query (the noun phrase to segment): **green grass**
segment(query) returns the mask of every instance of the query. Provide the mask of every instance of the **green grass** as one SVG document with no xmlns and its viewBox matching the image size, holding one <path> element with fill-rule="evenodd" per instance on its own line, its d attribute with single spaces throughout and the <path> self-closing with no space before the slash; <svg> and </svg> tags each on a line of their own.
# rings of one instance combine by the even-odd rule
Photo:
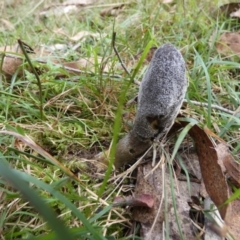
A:
<svg viewBox="0 0 240 240">
<path fill-rule="evenodd" d="M 15 45 L 18 38 L 36 49 L 42 44 L 51 46 L 57 43 L 65 44 L 69 47 L 63 51 L 57 51 L 52 54 L 67 61 L 92 57 L 97 64 L 89 70 L 94 74 L 82 74 L 60 78 L 56 75 L 67 72 L 54 65 L 47 59 L 48 70 L 39 75 L 42 91 L 41 96 L 35 75 L 29 72 L 26 63 L 23 76 L 13 75 L 9 80 L 0 75 L 0 128 L 27 135 L 57 160 L 54 164 L 38 152 L 10 135 L 0 134 L 0 175 L 4 177 L 0 179 L 0 239 L 60 239 L 51 231 L 63 225 L 62 234 L 72 234 L 79 239 L 104 239 L 113 236 L 117 239 L 121 239 L 130 227 L 128 222 L 129 212 L 124 209 L 108 207 L 118 193 L 115 184 L 111 182 L 106 185 L 107 180 L 112 172 L 110 167 L 102 186 L 103 173 L 100 180 L 95 170 L 90 171 L 87 159 L 92 159 L 94 155 L 108 148 L 113 140 L 115 146 L 118 135 L 122 136 L 131 128 L 132 118 L 122 121 L 120 105 L 124 113 L 128 112 L 134 116 L 136 106 L 127 106 L 123 105 L 137 94 L 138 88 L 135 84 L 128 82 L 132 79 L 123 70 L 112 48 L 112 37 L 113 29 L 117 34 L 115 45 L 123 61 L 136 79 L 140 80 L 148 62 L 140 64 L 137 55 L 147 51 L 150 46 L 155 47 L 170 42 L 178 47 L 186 60 L 189 78 L 189 86 L 186 99 L 209 103 L 207 108 L 188 103 L 188 111 L 183 112 L 184 116 L 195 118 L 202 126 L 206 125 L 229 144 L 234 155 L 239 158 L 239 131 L 240 125 L 239 112 L 235 117 L 212 108 L 210 104 L 216 104 L 235 111 L 240 105 L 239 72 L 239 60 L 227 59 L 219 55 L 214 47 L 209 48 L 209 39 L 215 30 L 220 35 L 223 30 L 236 28 L 235 23 L 225 19 L 220 20 L 210 14 L 212 8 L 216 10 L 218 1 L 177 1 L 177 4 L 163 5 L 156 1 L 138 1 L 126 4 L 122 12 L 116 17 L 100 17 L 100 11 L 105 8 L 97 3 L 90 7 L 83 8 L 74 14 L 57 17 L 51 16 L 41 20 L 38 15 L 42 9 L 54 1 L 43 1 L 37 6 L 35 1 L 24 0 L 15 6 L 4 6 L 0 16 L 12 23 L 14 29 L 10 30 L 4 27 L 0 29 L 0 46 Z M 99 38 L 86 37 L 75 51 L 71 49 L 79 43 L 68 39 L 83 30 L 101 34 Z M 103 74 L 102 67 L 105 62 L 109 65 L 109 71 Z M 49 209 L 50 218 L 39 210 Z M 105 6 L 118 1 L 104 1 Z M 97 57 L 103 57 L 103 62 L 97 62 Z M 65 35 L 56 32 L 60 27 Z M 41 97 L 43 106 L 43 115 L 41 115 Z M 115 78 L 111 76 L 120 74 L 121 78 Z M 75 174 L 73 178 L 68 168 Z M 113 153 L 110 160 L 114 162 Z M 49 219 L 48 226 L 45 220 Z M 35 58 L 29 54 L 30 59 Z"/>
</svg>

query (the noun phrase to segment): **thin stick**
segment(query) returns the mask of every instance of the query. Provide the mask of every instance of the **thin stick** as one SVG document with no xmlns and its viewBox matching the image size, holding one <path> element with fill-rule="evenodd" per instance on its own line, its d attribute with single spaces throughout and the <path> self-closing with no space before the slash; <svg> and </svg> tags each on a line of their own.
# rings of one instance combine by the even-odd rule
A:
<svg viewBox="0 0 240 240">
<path fill-rule="evenodd" d="M 212 104 L 211 107 L 215 109 L 219 110 L 223 112 L 230 113 L 228 114 L 234 115 L 235 113 L 235 111 L 232 111 L 228 109 L 222 107 L 215 104 Z M 191 100 L 184 100 L 184 103 L 188 103 L 188 102 L 197 106 L 208 107 L 208 103 L 204 102 L 200 102 Z"/>
<path fill-rule="evenodd" d="M 212 104 L 211 107 L 214 109 L 220 110 L 220 111 L 228 113 L 232 115 L 236 115 L 239 111 L 240 113 L 240 105 L 239 108 L 235 111 L 233 111 L 217 105 L 216 104 Z M 184 99 L 183 102 L 186 103 L 190 103 L 194 105 L 205 107 L 208 107 L 208 103 L 204 102 L 200 102 L 192 100 L 188 100 Z M 128 101 L 126 105 L 127 105 L 127 106 L 137 102 L 137 96 L 138 98 L 137 94 L 136 96 Z"/>
<path fill-rule="evenodd" d="M 40 107 L 39 105 L 40 117 L 42 121 L 43 119 L 43 105 L 42 92 L 42 88 L 40 79 L 35 67 L 33 66 L 31 61 L 28 55 L 26 49 L 25 51 L 24 43 L 19 39 L 18 38 L 18 43 L 26 59 L 34 74 L 37 80 L 37 82 L 39 90 L 39 95 Z"/>
<path fill-rule="evenodd" d="M 131 76 L 131 74 L 123 62 L 115 46 L 116 34 L 116 32 L 113 32 L 112 39 L 112 46 L 115 53 L 118 58 L 119 61 L 122 67 L 126 73 L 130 76 Z M 140 82 L 134 79 L 134 83 L 138 85 L 140 85 Z"/>
</svg>

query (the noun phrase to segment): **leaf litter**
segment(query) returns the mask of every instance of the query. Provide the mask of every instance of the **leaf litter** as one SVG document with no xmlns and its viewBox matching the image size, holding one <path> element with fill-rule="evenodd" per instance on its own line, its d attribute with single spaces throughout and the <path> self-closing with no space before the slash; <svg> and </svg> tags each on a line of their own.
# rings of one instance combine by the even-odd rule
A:
<svg viewBox="0 0 240 240">
<path fill-rule="evenodd" d="M 158 234 L 164 234 L 160 231 L 164 230 L 164 221 L 165 217 L 162 211 L 158 217 L 159 206 L 161 202 L 161 198 L 164 191 L 164 187 L 168 189 L 165 195 L 167 202 L 169 213 L 169 222 L 173 223 L 170 234 L 173 238 L 179 235 L 179 227 L 176 221 L 176 215 L 173 208 L 172 197 L 169 190 L 172 183 L 168 180 L 171 179 L 169 171 L 165 173 L 166 180 L 165 181 L 166 186 L 164 186 L 161 177 L 163 172 L 160 167 L 152 173 L 146 178 L 144 177 L 151 171 L 151 167 L 148 163 L 138 168 L 137 184 L 135 191 L 136 197 L 132 197 L 122 200 L 126 205 L 133 206 L 133 219 L 142 223 L 143 235 L 149 237 L 148 239 L 157 239 Z M 205 132 L 201 128 L 194 126 L 189 133 L 195 142 L 197 149 L 197 156 L 200 162 L 199 168 L 204 173 L 202 177 L 209 195 L 218 207 L 223 219 L 228 215 L 229 208 L 221 205 L 228 199 L 229 193 L 229 187 L 226 182 L 225 174 L 229 175 L 233 182 L 235 181 L 234 185 L 239 183 L 239 166 L 232 157 L 226 145 L 222 143 L 215 146 Z M 181 220 L 180 223 L 183 234 L 187 234 L 187 239 L 192 239 L 192 228 L 189 216 L 189 207 L 186 203 L 190 200 L 190 195 L 198 196 L 200 187 L 198 183 L 191 182 L 190 193 L 188 184 L 175 178 L 174 181 L 174 187 L 177 199 L 177 209 Z M 217 48 L 220 54 L 226 55 L 239 54 L 239 34 L 232 32 L 219 37 Z M 73 69 L 85 69 L 89 67 L 90 71 L 94 66 L 94 58 L 85 61 L 79 60 L 74 62 L 62 63 Z M 16 72 L 17 68 L 22 64 L 22 60 L 18 58 L 19 51 L 10 51 L 17 54 L 15 59 L 5 63 L 10 69 L 3 68 L 7 74 L 12 75 Z M 238 228 L 240 216 L 237 211 L 232 213 L 232 222 L 228 225 L 231 232 L 235 232 L 236 240 L 240 235 Z M 140 209 L 135 207 L 142 201 L 138 196 L 147 196 L 147 201 L 148 209 L 141 207 Z M 72 37 L 71 41 L 78 41 L 85 37 L 83 31 Z M 239 202 L 235 200 L 232 204 L 233 209 L 239 209 Z M 191 167 L 188 167 L 190 174 L 196 175 L 198 179 L 202 176 L 194 171 L 190 172 Z M 88 5 L 90 1 L 78 1 L 76 4 Z M 226 169 L 222 170 L 220 163 L 221 160 Z M 157 217 L 157 225 L 152 226 Z M 109 11 L 111 17 L 116 13 Z M 68 5 L 70 1 L 66 1 L 63 5 Z M 234 11 L 231 17 L 239 11 Z M 7 48 L 1 52 L 8 52 Z M 66 9 L 60 14 L 65 14 Z M 85 34 L 91 36 L 90 32 Z M 52 61 L 60 62 L 57 59 Z M 50 56 L 48 52 L 45 56 Z M 102 60 L 98 58 L 98 63 Z M 9 46 L 11 50 L 13 46 Z M 98 37 L 93 35 L 91 37 Z M 155 205 L 149 204 L 149 202 Z"/>
<path fill-rule="evenodd" d="M 224 174 L 219 164 L 219 157 L 223 162 L 226 170 L 233 179 L 239 184 L 239 167 L 230 159 L 229 161 L 229 152 L 220 143 L 215 150 L 215 148 L 212 142 L 201 128 L 194 126 L 189 133 L 195 142 L 203 180 L 208 193 L 214 203 L 218 208 L 223 219 L 225 219 L 228 211 L 228 205 L 223 205 L 229 196 L 229 191 Z M 133 219 L 142 223 L 143 232 L 143 236 L 151 238 L 148 239 L 157 239 L 158 234 L 162 234 L 163 228 L 153 226 L 155 221 L 156 226 L 163 226 L 165 217 L 163 216 L 163 212 L 159 214 L 159 207 L 164 186 L 162 181 L 156 177 L 162 175 L 162 173 L 159 169 L 150 174 L 147 181 L 144 177 L 150 170 L 150 166 L 148 164 L 143 166 L 143 169 L 139 168 L 138 172 L 137 183 L 135 191 L 135 196 L 143 196 L 147 193 L 148 199 L 154 198 L 154 208 L 144 211 L 140 210 L 135 206 L 141 205 L 141 200 L 133 198 L 128 199 L 125 204 L 134 207 L 133 214 Z M 187 238 L 191 239 L 192 236 L 188 234 L 191 228 L 190 219 L 188 214 L 190 210 L 188 204 L 190 196 L 187 182 L 179 184 L 178 180 L 175 179 L 174 186 L 177 197 L 177 201 L 178 211 L 181 221 L 180 227 L 185 234 L 187 233 Z M 87 67 L 87 63 L 80 60 L 75 62 L 63 63 L 67 66 L 74 69 L 85 68 Z M 170 235 L 172 237 L 179 233 L 178 224 L 176 223 L 171 226 Z M 196 183 L 191 182 L 191 189 L 197 190 L 193 195 L 197 196 L 200 191 L 200 185 Z M 174 209 L 170 209 L 169 216 L 171 222 L 175 222 L 175 214 Z M 16 54 L 20 54 L 19 50 L 17 46 L 10 46 L 5 48 L 5 50 L 14 50 Z M 168 199 L 168 205 L 172 205 L 171 194 L 169 191 L 167 199 Z M 26 44 L 25 46 L 28 51 L 32 53 L 33 49 Z M 167 188 L 171 189 L 169 180 L 166 180 Z M 14 70 L 6 70 L 3 66 L 3 70 L 7 71 L 11 74 L 13 74 Z M 169 173 L 165 173 L 166 179 L 170 179 Z M 221 156 L 216 155 L 220 148 Z M 188 224 L 181 224 L 184 222 L 188 222 Z M 11 63 L 10 66 L 16 66 Z M 18 67 L 23 63 L 19 63 Z M 188 221 L 184 221 L 185 217 Z"/>
<path fill-rule="evenodd" d="M 34 61 L 43 65 L 46 72 L 48 68 L 49 60 L 54 64 L 56 64 L 66 70 L 71 74 L 78 74 L 82 71 L 86 70 L 94 73 L 96 65 L 100 65 L 103 61 L 103 57 L 91 57 L 79 59 L 75 61 L 71 62 L 66 62 L 62 58 L 55 56 L 57 55 L 53 53 L 57 51 L 67 50 L 67 45 L 57 44 L 53 46 L 40 46 L 34 50 L 26 44 L 24 46 L 27 53 L 31 53 L 32 57 L 32 61 Z M 0 47 L 0 55 L 2 55 L 2 72 L 5 73 L 7 78 L 9 78 L 18 72 L 18 75 L 22 76 L 23 72 L 22 66 L 24 62 L 24 57 L 22 52 L 17 43 L 16 45 L 10 46 Z M 110 68 L 106 62 L 104 65 L 103 72 L 109 72 Z M 63 77 L 65 76 L 59 73 L 59 77 Z M 30 71 L 32 69 L 26 69 Z"/>
<path fill-rule="evenodd" d="M 154 199 L 154 204 L 152 208 L 141 207 L 132 205 L 133 209 L 133 220 L 141 223 L 141 236 L 145 239 L 163 239 L 158 236 L 162 236 L 168 227 L 170 239 L 181 239 L 181 230 L 186 239 L 195 239 L 196 235 L 201 236 L 204 232 L 204 222 L 198 222 L 195 216 L 191 221 L 190 212 L 192 211 L 188 204 L 192 202 L 191 198 L 194 196 L 198 199 L 202 191 L 202 187 L 206 188 L 206 193 L 204 197 L 208 202 L 211 199 L 218 210 L 221 216 L 222 221 L 211 220 L 206 227 L 206 236 L 214 236 L 213 239 L 219 239 L 219 236 L 229 236 L 229 234 L 235 234 L 235 238 L 238 238 L 236 226 L 232 223 L 231 218 L 239 218 L 239 211 L 232 211 L 232 206 L 236 205 L 235 201 L 229 204 L 225 204 L 229 197 L 231 188 L 227 183 L 225 174 L 227 173 L 238 180 L 240 179 L 239 166 L 232 158 L 230 153 L 223 140 L 216 146 L 203 129 L 195 125 L 190 129 L 189 134 L 193 140 L 196 150 L 195 157 L 189 153 L 189 163 L 193 159 L 192 163 L 194 166 L 187 167 L 187 172 L 198 179 L 202 180 L 202 184 L 192 181 L 188 182 L 187 177 L 184 181 L 178 174 L 173 180 L 169 171 L 160 167 L 156 168 L 153 172 L 150 161 L 138 167 L 137 174 L 135 191 L 134 196 L 138 196 L 142 194 L 146 194 L 150 196 Z M 205 211 L 205 217 L 208 216 L 207 211 L 213 211 L 212 219 L 216 218 L 213 209 L 204 209 L 204 206 L 200 206 L 198 208 L 202 216 Z M 174 207 L 174 203 L 171 188 L 175 188 L 176 213 Z M 220 161 L 223 161 L 228 166 L 228 170 L 224 171 L 221 167 Z M 166 201 L 168 212 L 165 212 L 162 197 Z M 199 169 L 200 175 L 188 169 Z M 184 151 L 178 153 L 186 157 L 188 154 Z M 184 126 L 185 122 L 181 122 L 177 127 Z M 165 225 L 171 222 L 170 228 Z M 168 222 L 164 222 L 167 217 Z M 199 167 L 195 168 L 198 163 Z M 229 162 L 231 163 L 229 168 Z"/>
<path fill-rule="evenodd" d="M 227 57 L 240 56 L 240 33 L 237 31 L 229 31 L 229 28 L 228 31 L 224 30 L 216 40 L 215 46 L 218 53 L 222 55 Z M 225 4 L 221 6 L 220 7 L 218 11 L 220 15 L 223 19 L 239 19 L 240 17 L 240 3 L 234 2 L 235 3 L 231 3 Z M 210 38 L 210 43 L 215 37 L 216 39 L 216 32 L 214 32 Z"/>
<path fill-rule="evenodd" d="M 54 4 L 49 6 L 42 10 L 39 14 L 40 18 L 55 16 L 59 17 L 59 16 L 71 14 L 79 12 L 81 7 L 85 7 L 90 5 L 96 2 L 96 0 L 69 0 L 64 2 L 60 4 Z"/>
</svg>

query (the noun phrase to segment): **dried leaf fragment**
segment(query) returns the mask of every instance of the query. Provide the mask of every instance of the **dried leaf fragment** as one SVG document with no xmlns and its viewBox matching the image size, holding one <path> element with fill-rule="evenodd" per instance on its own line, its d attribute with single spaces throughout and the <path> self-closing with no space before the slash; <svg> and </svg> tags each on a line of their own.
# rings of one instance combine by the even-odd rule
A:
<svg viewBox="0 0 240 240">
<path fill-rule="evenodd" d="M 7 77 L 12 76 L 21 66 L 23 62 L 23 54 L 18 44 L 14 44 L 16 45 L 10 46 L 0 47 L 0 54 L 2 62 L 2 72 L 6 74 Z M 34 53 L 34 51 L 32 47 L 31 47 L 27 44 L 23 42 L 22 41 L 24 49 L 28 53 Z M 20 76 L 22 73 L 22 71 L 20 71 L 19 74 Z"/>
<path fill-rule="evenodd" d="M 218 40 L 217 39 L 216 46 L 217 52 L 223 55 L 228 57 L 233 56 L 235 55 L 240 56 L 240 34 L 237 32 L 226 32 L 222 34 L 221 35 Z"/>
<path fill-rule="evenodd" d="M 210 197 L 215 204 L 219 209 L 220 214 L 223 219 L 227 216 L 228 205 L 221 205 L 229 198 L 228 186 L 224 175 L 218 162 L 218 157 L 217 152 L 213 144 L 205 132 L 199 127 L 196 125 L 191 128 L 189 133 L 194 140 L 196 145 L 197 151 L 203 179 L 206 189 Z"/>
<path fill-rule="evenodd" d="M 141 207 L 145 207 L 152 208 L 154 204 L 154 199 L 152 195 L 150 194 L 144 194 L 143 192 L 143 194 L 133 197 L 134 196 L 129 196 L 124 198 L 122 197 L 116 197 L 114 200 L 114 206 L 124 206 Z"/>
<path fill-rule="evenodd" d="M 153 196 L 155 202 L 152 208 L 147 208 L 137 207 L 133 208 L 133 219 L 141 223 L 141 232 L 143 239 L 152 240 L 161 240 L 165 233 L 165 226 L 169 224 L 169 239 L 181 239 L 176 220 L 176 216 L 173 205 L 172 201 L 171 190 L 170 175 L 167 171 L 164 176 L 165 181 L 163 183 L 163 170 L 165 173 L 166 168 L 156 168 L 153 172 L 151 161 L 141 166 L 138 167 L 137 181 L 135 189 L 135 194 L 139 196 L 143 192 Z M 196 238 L 192 232 L 191 228 L 192 226 L 189 215 L 189 207 L 187 203 L 190 197 L 187 185 L 187 182 L 183 182 L 179 183 L 174 181 L 175 198 L 177 203 L 177 209 L 178 215 L 181 220 L 180 222 L 182 231 L 185 238 L 184 239 L 192 240 Z M 191 194 L 197 195 L 199 190 L 199 184 L 195 183 L 192 183 L 191 188 Z M 166 191 L 162 204 L 160 204 L 165 187 Z M 169 216 L 167 222 L 165 222 L 165 215 Z M 167 205 L 167 212 L 165 212 L 164 205 Z M 177 189 L 176 184 L 179 188 L 179 192 Z"/>
<path fill-rule="evenodd" d="M 219 160 L 220 161 L 222 162 L 225 168 L 227 173 L 233 180 L 232 182 L 235 183 L 236 187 L 240 187 L 240 164 L 235 161 L 230 152 L 226 144 L 221 143 L 219 144 L 218 144 L 216 148 Z"/>
</svg>

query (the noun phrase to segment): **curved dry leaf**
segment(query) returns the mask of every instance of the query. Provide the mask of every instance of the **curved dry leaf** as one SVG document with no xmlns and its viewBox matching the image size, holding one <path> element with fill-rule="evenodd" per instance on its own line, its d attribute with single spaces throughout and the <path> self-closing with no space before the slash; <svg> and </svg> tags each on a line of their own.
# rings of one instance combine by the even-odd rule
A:
<svg viewBox="0 0 240 240">
<path fill-rule="evenodd" d="M 236 187 L 240 187 L 240 164 L 235 161 L 230 152 L 226 144 L 221 143 L 217 145 L 216 149 L 218 156 L 219 161 L 221 161 L 224 166 L 226 170 L 226 171 L 231 178 L 233 178 L 234 181 L 233 182 L 235 183 Z"/>
<path fill-rule="evenodd" d="M 223 205 L 226 200 L 228 199 L 229 195 L 228 186 L 224 175 L 218 162 L 218 156 L 215 148 L 211 141 L 205 132 L 201 128 L 196 125 L 194 125 L 189 132 L 190 135 L 193 139 L 196 145 L 197 152 L 201 169 L 203 180 L 207 191 L 210 197 L 215 204 L 219 209 L 220 214 L 223 219 L 227 216 L 228 210 L 228 205 Z"/>
<path fill-rule="evenodd" d="M 10 46 L 0 47 L 0 52 L 3 55 L 1 60 L 3 61 L 2 63 L 2 67 L 1 71 L 7 75 L 7 77 L 10 76 L 12 76 L 21 66 L 23 62 L 23 58 L 22 54 L 23 54 L 21 49 L 18 44 L 17 44 Z M 23 42 L 22 43 L 24 48 L 27 53 L 34 53 L 34 50 L 27 44 Z M 21 71 L 17 74 L 22 75 L 22 71 Z"/>
<path fill-rule="evenodd" d="M 44 157 L 52 162 L 54 164 L 61 165 L 63 165 L 48 153 L 44 150 L 32 140 L 29 136 L 25 135 L 22 135 L 18 133 L 12 131 L 2 130 L 1 129 L 0 134 L 5 134 L 10 135 L 25 143 L 27 145 L 34 150 Z"/>
<path fill-rule="evenodd" d="M 218 53 L 222 54 L 222 55 L 230 57 L 235 55 L 240 56 L 240 34 L 236 32 L 224 32 L 219 38 L 216 43 L 216 48 Z"/>
<path fill-rule="evenodd" d="M 4 56 L 2 65 L 2 69 L 1 70 L 6 74 L 12 76 L 19 68 L 22 64 L 23 63 L 23 59 L 19 58 L 15 58 L 14 56 Z M 22 74 L 20 73 L 19 73 L 20 75 Z"/>
<path fill-rule="evenodd" d="M 67 168 L 60 162 L 55 158 L 47 152 L 33 141 L 30 137 L 26 135 L 22 135 L 12 131 L 2 130 L 1 129 L 0 134 L 3 134 L 10 135 L 16 138 L 20 141 L 21 141 L 35 151 L 46 159 L 51 163 L 58 166 L 66 172 L 67 174 L 75 179 L 76 179 L 75 175 Z"/>
</svg>

